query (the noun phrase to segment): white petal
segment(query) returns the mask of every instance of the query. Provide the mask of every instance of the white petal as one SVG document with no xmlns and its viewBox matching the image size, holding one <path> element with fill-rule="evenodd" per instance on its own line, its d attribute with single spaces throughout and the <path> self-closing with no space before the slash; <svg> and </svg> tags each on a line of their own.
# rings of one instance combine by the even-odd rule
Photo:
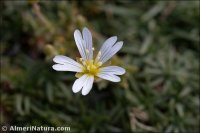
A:
<svg viewBox="0 0 200 133">
<path fill-rule="evenodd" d="M 92 43 L 92 35 L 90 31 L 85 27 L 82 32 L 83 36 L 83 38 L 86 44 L 85 43 L 86 47 L 85 48 L 89 50 L 89 52 L 88 59 L 92 59 L 93 57 Z"/>
<path fill-rule="evenodd" d="M 103 79 L 104 79 L 114 82 L 120 82 L 121 81 L 119 77 L 113 74 L 103 72 L 99 72 L 101 73 L 97 74 L 97 76 Z"/>
<path fill-rule="evenodd" d="M 79 67 L 73 66 L 75 65 L 65 64 L 56 64 L 52 66 L 53 69 L 57 71 L 65 71 L 78 72 L 82 72 L 82 69 Z"/>
<path fill-rule="evenodd" d="M 100 50 L 102 54 L 103 57 L 103 54 L 110 50 L 110 48 L 114 45 L 117 40 L 117 38 L 118 37 L 114 36 L 112 37 L 111 37 L 105 41 L 103 45 Z"/>
<path fill-rule="evenodd" d="M 121 67 L 115 66 L 107 66 L 109 67 L 104 67 L 99 70 L 104 73 L 108 73 L 117 75 L 121 75 L 125 73 L 125 69 Z"/>
<path fill-rule="evenodd" d="M 83 43 L 84 43 L 81 33 L 79 30 L 75 30 L 74 34 L 74 38 L 77 46 L 80 54 L 83 59 L 86 59 L 86 54 L 85 47 Z"/>
<path fill-rule="evenodd" d="M 100 50 L 101 54 L 100 58 L 98 60 L 96 57 L 96 61 L 98 61 L 102 60 L 102 56 L 103 57 L 110 51 L 112 47 L 115 43 L 117 41 L 117 37 L 116 36 L 112 36 L 114 37 L 111 37 L 105 41 L 103 45 Z"/>
<path fill-rule="evenodd" d="M 94 76 L 89 76 L 85 74 L 86 75 L 84 75 L 80 78 L 75 81 L 73 85 L 72 90 L 75 94 L 76 93 L 80 91 L 82 88 L 82 95 L 87 95 L 90 91 L 92 89 L 94 78 Z"/>
<path fill-rule="evenodd" d="M 76 80 L 73 85 L 72 90 L 75 94 L 76 93 L 80 91 L 82 89 L 87 78 L 87 75 L 83 75 L 83 76 Z"/>
<path fill-rule="evenodd" d="M 70 58 L 62 55 L 58 55 L 54 57 L 53 60 L 55 63 L 64 64 L 70 64 L 78 67 L 82 67 L 82 65 Z"/>
<path fill-rule="evenodd" d="M 86 81 L 85 82 L 85 83 L 82 90 L 82 95 L 87 95 L 90 91 L 92 88 L 94 80 L 94 76 L 88 76 Z"/>
<path fill-rule="evenodd" d="M 114 55 L 122 48 L 123 44 L 123 42 L 121 41 L 119 42 L 118 42 L 112 47 L 110 51 L 105 54 L 100 60 L 103 64 L 104 63 L 108 60 Z"/>
</svg>

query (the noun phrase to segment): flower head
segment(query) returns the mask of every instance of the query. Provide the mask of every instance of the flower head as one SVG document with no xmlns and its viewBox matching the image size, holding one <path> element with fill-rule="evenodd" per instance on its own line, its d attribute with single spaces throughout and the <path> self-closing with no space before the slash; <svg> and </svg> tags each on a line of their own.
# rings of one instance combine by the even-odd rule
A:
<svg viewBox="0 0 200 133">
<path fill-rule="evenodd" d="M 125 69 L 122 68 L 117 66 L 104 66 L 102 65 L 106 62 L 121 49 L 123 45 L 122 41 L 117 42 L 117 37 L 115 36 L 111 37 L 105 41 L 103 45 L 97 55 L 95 59 L 93 59 L 93 53 L 94 49 L 92 46 L 92 36 L 90 31 L 86 28 L 84 28 L 82 32 L 82 35 L 79 30 L 75 30 L 74 35 L 75 41 L 81 57 L 77 62 L 70 58 L 62 55 L 58 55 L 53 58 L 53 61 L 58 64 L 53 65 L 53 69 L 57 71 L 68 71 L 77 72 L 77 77 L 79 77 L 74 83 L 72 89 L 74 93 L 76 93 L 82 90 L 82 95 L 87 95 L 90 91 L 92 88 L 95 78 L 100 78 L 108 80 L 114 82 L 119 82 L 121 78 L 116 75 L 121 75 L 125 73 Z"/>
</svg>

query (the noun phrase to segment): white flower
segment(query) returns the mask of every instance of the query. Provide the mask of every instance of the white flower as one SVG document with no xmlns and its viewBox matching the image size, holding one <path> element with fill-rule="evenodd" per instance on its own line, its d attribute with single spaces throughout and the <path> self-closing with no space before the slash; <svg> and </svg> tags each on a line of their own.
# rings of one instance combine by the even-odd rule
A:
<svg viewBox="0 0 200 133">
<path fill-rule="evenodd" d="M 74 35 L 75 41 L 81 56 L 80 60 L 77 62 L 70 58 L 65 56 L 60 55 L 54 56 L 53 61 L 58 64 L 53 65 L 53 69 L 57 71 L 68 71 L 77 72 L 78 77 L 80 77 L 74 83 L 72 89 L 74 93 L 76 93 L 82 90 L 82 95 L 87 95 L 90 91 L 91 90 L 93 85 L 94 79 L 99 77 L 100 78 L 108 80 L 114 82 L 119 82 L 121 78 L 116 75 L 121 75 L 125 73 L 125 69 L 122 68 L 117 66 L 106 66 L 108 67 L 102 66 L 106 61 L 107 61 L 114 55 L 122 48 L 123 43 L 122 41 L 118 42 L 115 41 L 117 41 L 117 37 L 115 36 L 111 37 L 105 41 L 103 45 L 97 55 L 95 59 L 93 59 L 93 52 L 94 48 L 92 46 L 92 36 L 90 31 L 86 28 L 84 28 L 82 32 L 82 35 L 79 30 L 75 30 Z"/>
</svg>

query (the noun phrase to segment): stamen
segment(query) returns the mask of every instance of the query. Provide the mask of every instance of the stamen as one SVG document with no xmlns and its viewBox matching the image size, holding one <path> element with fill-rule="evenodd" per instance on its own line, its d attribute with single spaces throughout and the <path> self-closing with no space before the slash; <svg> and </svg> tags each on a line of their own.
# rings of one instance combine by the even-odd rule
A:
<svg viewBox="0 0 200 133">
<path fill-rule="evenodd" d="M 90 66 L 87 66 L 87 69 L 90 70 Z"/>
<path fill-rule="evenodd" d="M 85 74 L 94 75 L 94 76 L 99 72 L 99 68 L 102 64 L 102 62 L 98 61 L 96 61 L 97 57 L 94 61 L 93 59 L 89 60 L 90 59 L 85 60 L 81 58 L 80 59 L 83 65 L 83 72 L 81 73 Z M 101 55 L 101 51 L 100 53 L 99 51 L 98 56 Z M 88 51 L 89 52 L 86 48 L 86 53 Z"/>
<path fill-rule="evenodd" d="M 86 62 L 84 61 L 82 61 L 83 65 L 86 65 Z"/>
<path fill-rule="evenodd" d="M 98 56 L 101 56 L 101 51 L 99 51 L 98 54 Z"/>
<path fill-rule="evenodd" d="M 99 60 L 101 56 L 101 51 L 99 51 L 95 59 L 95 62 L 96 64 Z"/>
<path fill-rule="evenodd" d="M 93 46 L 92 50 L 95 51 L 95 48 Z"/>
<path fill-rule="evenodd" d="M 92 69 L 96 69 L 97 67 L 93 65 L 92 64 Z"/>
<path fill-rule="evenodd" d="M 97 59 L 100 59 L 101 55 L 101 51 L 100 51 L 97 56 Z"/>
</svg>

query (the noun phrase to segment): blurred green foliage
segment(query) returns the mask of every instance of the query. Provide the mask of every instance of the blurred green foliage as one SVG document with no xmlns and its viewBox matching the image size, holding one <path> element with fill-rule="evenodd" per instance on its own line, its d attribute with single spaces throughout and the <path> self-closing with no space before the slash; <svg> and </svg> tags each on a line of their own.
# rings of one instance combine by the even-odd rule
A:
<svg viewBox="0 0 200 133">
<path fill-rule="evenodd" d="M 1 39 L 0 51 L 1 55 L 1 90 L 0 88 L 1 100 L 0 108 L 1 114 L 1 125 L 10 125 L 27 126 L 31 125 L 58 126 L 71 126 L 71 131 L 86 132 L 195 132 L 199 132 L 199 122 L 200 118 L 199 111 L 200 104 L 199 99 L 199 84 L 200 80 L 199 75 L 199 56 L 200 51 L 199 38 L 199 1 L 134 1 L 136 2 L 119 0 L 113 1 L 104 0 L 92 1 L 61 1 L 57 2 L 53 1 L 41 1 L 38 3 L 35 1 L 6 1 L 1 1 L 1 6 L 0 10 L 1 16 L 1 31 L 0 35 Z M 54 55 L 61 54 L 74 58 L 79 56 L 73 37 L 74 30 L 78 28 L 81 29 L 86 26 L 92 31 L 93 37 L 93 42 L 95 47 L 100 47 L 105 39 L 116 34 L 119 39 L 124 41 L 124 47 L 112 61 L 113 64 L 117 64 L 126 68 L 127 72 L 122 78 L 122 82 L 117 84 L 104 81 L 95 83 L 91 92 L 85 97 L 80 94 L 72 94 L 71 87 L 75 79 L 74 73 L 66 72 L 57 72 L 52 69 L 52 58 Z"/>
</svg>

